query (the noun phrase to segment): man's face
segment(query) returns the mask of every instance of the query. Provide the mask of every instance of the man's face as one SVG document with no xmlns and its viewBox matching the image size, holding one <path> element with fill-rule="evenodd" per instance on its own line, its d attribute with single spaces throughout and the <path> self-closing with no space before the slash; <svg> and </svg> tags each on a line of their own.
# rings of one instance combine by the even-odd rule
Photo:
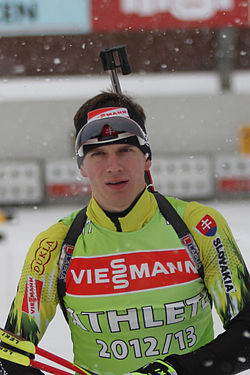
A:
<svg viewBox="0 0 250 375">
<path fill-rule="evenodd" d="M 112 212 L 117 212 L 122 211 L 129 207 L 137 196 L 141 193 L 145 186 L 144 171 L 150 168 L 151 164 L 151 160 L 146 160 L 145 156 L 138 147 L 127 144 L 113 144 L 98 147 L 87 153 L 83 161 L 80 171 L 83 177 L 88 177 L 94 198 L 103 209 Z"/>
</svg>

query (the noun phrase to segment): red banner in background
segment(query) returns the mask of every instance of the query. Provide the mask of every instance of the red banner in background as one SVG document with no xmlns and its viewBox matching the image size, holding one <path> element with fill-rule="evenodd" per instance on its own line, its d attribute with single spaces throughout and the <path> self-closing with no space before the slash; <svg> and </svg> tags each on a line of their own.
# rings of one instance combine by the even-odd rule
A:
<svg viewBox="0 0 250 375">
<path fill-rule="evenodd" d="M 211 28 L 220 27 L 232 26 L 236 27 L 249 25 L 249 17 L 250 9 L 249 0 L 92 0 L 92 27 L 93 31 L 115 31 L 138 30 L 163 30 L 177 28 L 198 28 L 207 27 Z"/>
</svg>

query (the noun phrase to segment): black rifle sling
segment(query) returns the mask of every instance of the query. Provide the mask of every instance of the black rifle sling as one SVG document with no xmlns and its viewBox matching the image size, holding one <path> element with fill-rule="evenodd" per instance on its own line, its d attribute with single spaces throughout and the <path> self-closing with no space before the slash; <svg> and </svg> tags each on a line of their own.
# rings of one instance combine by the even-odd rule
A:
<svg viewBox="0 0 250 375">
<path fill-rule="evenodd" d="M 171 224 L 186 250 L 193 261 L 198 271 L 201 278 L 204 279 L 204 276 L 202 264 L 200 260 L 199 250 L 187 226 L 171 204 L 163 195 L 158 192 L 153 192 L 154 195 L 158 204 L 159 209 L 165 220 Z M 59 263 L 58 290 L 59 299 L 62 310 L 66 320 L 68 321 L 67 314 L 63 299 L 66 291 L 66 276 L 70 263 L 75 244 L 85 225 L 87 217 L 86 214 L 87 207 L 84 207 L 77 215 L 72 223 L 63 243 Z"/>
<path fill-rule="evenodd" d="M 195 242 L 192 235 L 191 235 L 190 231 L 185 223 L 170 203 L 163 195 L 158 192 L 153 192 L 154 195 L 157 201 L 159 209 L 164 218 L 171 224 L 186 250 L 193 261 L 196 267 L 201 278 L 204 279 L 204 275 L 203 268 L 200 258 L 200 253 L 198 247 Z"/>
<path fill-rule="evenodd" d="M 77 239 L 82 232 L 86 222 L 87 218 L 86 212 L 87 210 L 87 206 L 80 210 L 72 223 L 62 245 L 61 252 L 59 260 L 59 269 L 57 286 L 60 305 L 62 309 L 65 318 L 68 323 L 67 312 L 64 303 L 63 299 L 65 295 L 66 289 L 66 277 L 69 267 L 71 259 Z"/>
</svg>

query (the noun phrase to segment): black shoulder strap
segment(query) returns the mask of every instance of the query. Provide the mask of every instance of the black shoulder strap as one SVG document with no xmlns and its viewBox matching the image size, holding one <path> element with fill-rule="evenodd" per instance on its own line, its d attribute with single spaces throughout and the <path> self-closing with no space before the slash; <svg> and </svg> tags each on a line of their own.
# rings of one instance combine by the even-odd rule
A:
<svg viewBox="0 0 250 375">
<path fill-rule="evenodd" d="M 161 213 L 164 217 L 173 227 L 178 236 L 189 255 L 193 261 L 198 271 L 201 278 L 204 279 L 204 275 L 203 268 L 200 258 L 200 253 L 198 247 L 195 242 L 192 235 L 191 235 L 190 231 L 185 223 L 177 212 L 167 199 L 163 195 L 158 192 L 153 192 L 158 204 L 159 209 Z"/>
<path fill-rule="evenodd" d="M 60 305 L 62 309 L 66 321 L 68 321 L 67 314 L 63 299 L 66 291 L 66 277 L 69 266 L 76 242 L 84 227 L 86 222 L 87 216 L 86 217 L 87 206 L 80 210 L 71 225 L 62 245 L 61 252 L 59 260 L 59 270 L 57 286 Z"/>
</svg>

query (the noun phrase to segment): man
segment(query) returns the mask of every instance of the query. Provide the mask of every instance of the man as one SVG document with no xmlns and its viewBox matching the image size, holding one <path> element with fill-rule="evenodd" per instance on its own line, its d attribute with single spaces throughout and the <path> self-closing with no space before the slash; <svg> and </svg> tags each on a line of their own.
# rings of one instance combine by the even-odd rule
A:
<svg viewBox="0 0 250 375">
<path fill-rule="evenodd" d="M 186 224 L 190 232 L 181 242 L 176 229 L 162 214 L 162 207 L 158 206 L 157 196 L 146 188 L 144 174 L 151 167 L 151 152 L 145 128 L 145 115 L 141 107 L 125 95 L 103 92 L 82 105 L 75 116 L 77 161 L 82 175 L 89 178 L 93 196 L 88 204 L 84 224 L 77 219 L 79 211 L 73 213 L 38 236 L 29 250 L 22 273 L 17 293 L 11 308 L 5 328 L 37 344 L 43 335 L 49 322 L 53 318 L 59 298 L 71 331 L 74 353 L 74 360 L 77 365 L 99 374 L 119 374 L 132 373 L 192 375 L 209 374 L 233 374 L 250 368 L 250 280 L 248 272 L 227 223 L 217 211 L 195 202 L 186 202 L 168 197 L 162 201 L 169 202 Z M 24 368 L 2 360 L 2 374 L 36 374 L 37 370 Z M 215 305 L 226 331 L 214 340 L 211 303 Z M 29 289 L 35 289 L 37 298 L 31 309 L 27 298 Z M 78 226 L 75 242 L 66 243 L 70 232 L 74 234 L 76 221 Z M 195 252 L 190 253 L 190 242 Z M 196 245 L 192 241 L 193 236 L 198 247 L 198 255 Z"/>
</svg>

